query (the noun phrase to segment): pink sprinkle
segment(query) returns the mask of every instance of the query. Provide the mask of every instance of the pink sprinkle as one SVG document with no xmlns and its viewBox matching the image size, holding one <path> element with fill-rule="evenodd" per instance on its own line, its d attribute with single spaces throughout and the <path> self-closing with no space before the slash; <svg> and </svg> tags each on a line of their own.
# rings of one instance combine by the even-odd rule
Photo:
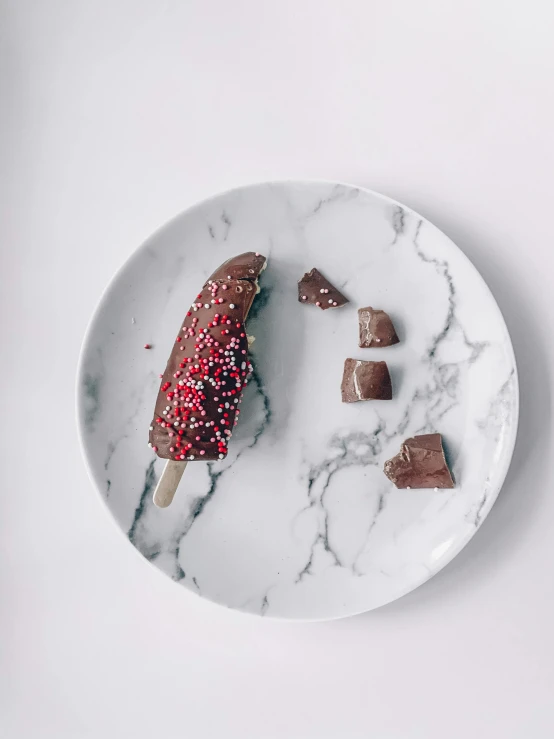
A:
<svg viewBox="0 0 554 739">
<path fill-rule="evenodd" d="M 153 446 L 152 449 L 155 453 L 156 452 L 158 451 L 158 447 L 157 446 Z"/>
<path fill-rule="evenodd" d="M 321 303 L 318 301 L 316 301 L 315 305 L 317 306 L 321 306 Z"/>
<path fill-rule="evenodd" d="M 147 343 L 147 344 L 144 345 L 144 349 L 151 349 L 151 345 Z"/>
<path fill-rule="evenodd" d="M 200 441 L 201 437 L 199 436 L 197 436 L 195 437 L 196 441 Z"/>
<path fill-rule="evenodd" d="M 223 284 L 222 287 L 223 290 L 227 290 L 227 285 L 225 284 Z"/>
<path fill-rule="evenodd" d="M 163 374 L 159 374 L 159 378 L 163 378 Z"/>
<path fill-rule="evenodd" d="M 307 298 L 307 296 L 303 295 L 302 298 L 302 300 L 306 300 Z"/>
<path fill-rule="evenodd" d="M 213 436 L 210 440 L 210 442 L 214 443 L 216 440 Z"/>
<path fill-rule="evenodd" d="M 220 304 L 224 302 L 222 298 L 219 298 L 218 301 L 219 305 Z"/>
<path fill-rule="evenodd" d="M 202 455 L 206 454 L 205 453 L 205 452 L 204 450 L 200 450 L 199 454 Z"/>
</svg>

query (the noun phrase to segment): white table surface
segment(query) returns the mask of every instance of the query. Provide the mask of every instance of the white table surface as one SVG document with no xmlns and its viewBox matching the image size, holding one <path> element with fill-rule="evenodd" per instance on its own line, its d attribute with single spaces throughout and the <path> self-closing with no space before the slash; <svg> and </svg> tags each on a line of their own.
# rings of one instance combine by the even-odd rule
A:
<svg viewBox="0 0 554 739">
<path fill-rule="evenodd" d="M 0 188 L 2 428 L 0 442 L 3 476 L 0 503 L 0 735 L 4 739 L 61 739 L 141 737 L 438 739 L 463 737 L 549 739 L 554 735 L 554 510 L 550 396 L 554 331 L 552 206 L 554 155 L 552 8 L 541 0 L 425 0 L 397 2 L 296 0 L 0 0 Z M 172 583 L 142 559 L 110 521 L 84 470 L 74 422 L 74 379 L 81 338 L 100 293 L 118 266 L 155 228 L 194 201 L 239 183 L 288 177 L 337 179 L 367 186 L 404 201 L 441 226 L 473 260 L 491 286 L 509 325 L 519 364 L 522 402 L 519 439 L 509 478 L 488 520 L 462 554 L 431 582 L 396 603 L 360 617 L 331 623 L 291 624 L 248 617 L 205 602 Z"/>
</svg>

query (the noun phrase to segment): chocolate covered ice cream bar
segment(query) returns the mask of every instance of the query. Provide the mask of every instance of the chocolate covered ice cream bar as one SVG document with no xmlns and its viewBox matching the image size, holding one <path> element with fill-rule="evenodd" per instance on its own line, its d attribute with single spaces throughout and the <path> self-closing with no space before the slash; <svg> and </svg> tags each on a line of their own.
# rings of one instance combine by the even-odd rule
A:
<svg viewBox="0 0 554 739">
<path fill-rule="evenodd" d="M 399 488 L 409 489 L 432 488 L 454 488 L 454 482 L 446 461 L 443 448 L 441 434 L 436 433 L 416 436 L 409 438 L 403 442 L 399 453 L 384 464 L 384 471 L 387 477 Z"/>
<path fill-rule="evenodd" d="M 245 319 L 258 290 L 257 280 L 266 263 L 266 258 L 258 253 L 249 252 L 237 256 L 222 264 L 205 283 L 195 298 L 181 325 L 161 380 L 149 436 L 149 444 L 159 457 L 179 462 L 216 460 L 225 458 L 233 428 L 240 412 L 239 405 L 251 368 L 248 356 L 248 340 L 245 327 Z"/>
</svg>

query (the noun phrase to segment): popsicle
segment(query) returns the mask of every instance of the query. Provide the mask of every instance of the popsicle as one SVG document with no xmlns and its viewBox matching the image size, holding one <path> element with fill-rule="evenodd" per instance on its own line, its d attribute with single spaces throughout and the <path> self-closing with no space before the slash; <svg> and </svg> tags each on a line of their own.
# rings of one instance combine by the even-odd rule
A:
<svg viewBox="0 0 554 739">
<path fill-rule="evenodd" d="M 149 434 L 149 445 L 158 456 L 168 461 L 154 493 L 154 503 L 162 508 L 170 504 L 187 463 L 191 461 L 212 461 L 224 459 L 227 454 L 228 444 L 240 413 L 239 404 L 252 367 L 248 355 L 248 338 L 244 322 L 259 288 L 258 279 L 268 261 L 260 253 L 248 252 L 234 257 L 220 266 L 205 283 L 193 302 L 182 323 L 162 377 Z"/>
</svg>

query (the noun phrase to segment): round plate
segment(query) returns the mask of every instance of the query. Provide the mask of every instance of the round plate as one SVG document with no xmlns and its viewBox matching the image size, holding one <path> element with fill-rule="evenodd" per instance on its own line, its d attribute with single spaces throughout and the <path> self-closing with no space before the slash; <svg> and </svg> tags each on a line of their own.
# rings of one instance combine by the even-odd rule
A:
<svg viewBox="0 0 554 739">
<path fill-rule="evenodd" d="M 132 543 L 150 562 L 186 588 L 223 605 L 257 614 L 294 619 L 326 619 L 356 614 L 390 602 L 425 582 L 462 550 L 487 515 L 505 478 L 515 442 L 518 411 L 518 388 L 513 350 L 502 315 L 481 276 L 447 236 L 415 212 L 377 193 L 342 184 L 313 182 L 265 183 L 229 191 L 190 208 L 153 235 L 123 266 L 100 301 L 84 342 L 78 378 L 78 407 L 81 438 L 90 472 L 113 517 Z M 249 250 L 261 252 L 270 258 L 249 320 L 249 332 L 257 336 L 251 352 L 255 369 L 226 461 L 189 464 L 171 508 L 160 510 L 152 504 L 152 493 L 163 464 L 146 444 L 160 376 L 189 304 L 213 269 L 231 256 Z M 397 490 L 382 473 L 383 463 L 398 452 L 405 437 L 440 431 L 457 485 L 454 490 Z M 393 381 L 394 400 L 342 404 L 340 390 L 343 364 L 346 357 L 387 361 Z M 402 340 L 397 346 L 378 349 L 358 349 L 357 308 L 368 305 L 388 311 Z M 352 301 L 343 308 L 325 311 L 297 302 L 297 280 L 315 265 Z"/>
</svg>

